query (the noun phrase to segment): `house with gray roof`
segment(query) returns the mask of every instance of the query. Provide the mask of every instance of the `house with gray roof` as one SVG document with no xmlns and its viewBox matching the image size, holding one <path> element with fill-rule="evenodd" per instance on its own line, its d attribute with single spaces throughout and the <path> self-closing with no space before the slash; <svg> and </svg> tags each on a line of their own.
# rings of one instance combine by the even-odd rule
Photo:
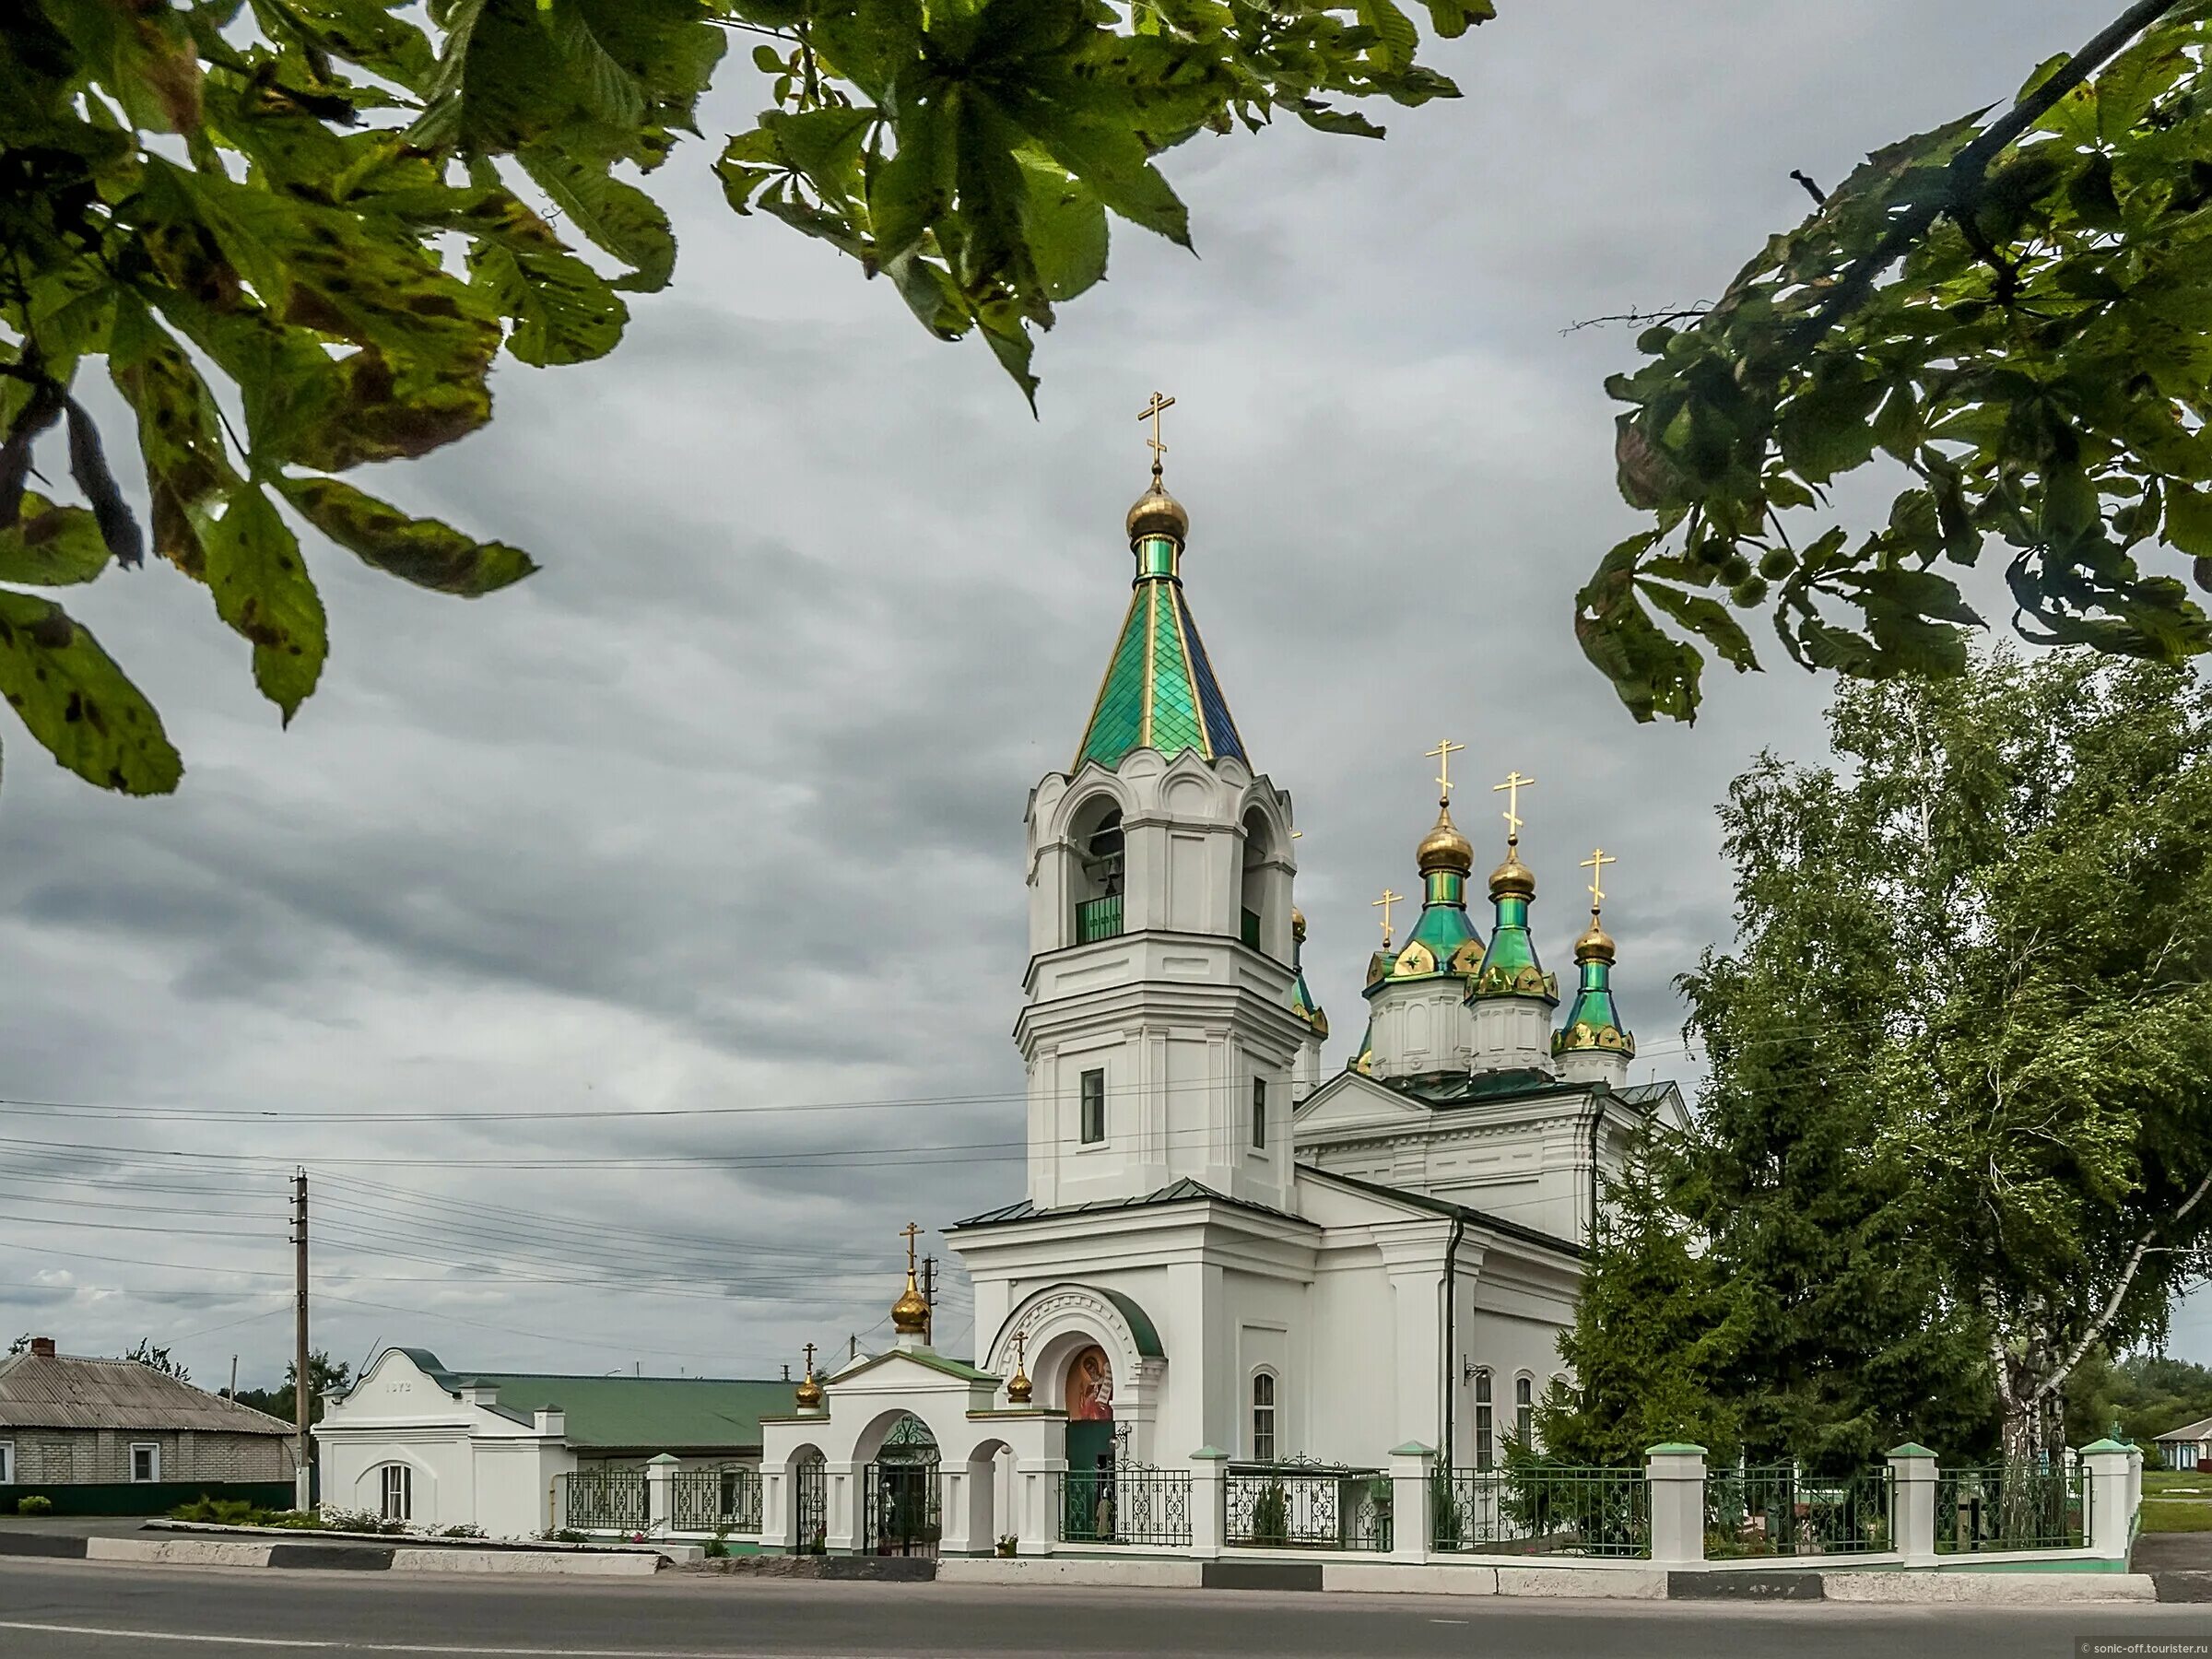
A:
<svg viewBox="0 0 2212 1659">
<path fill-rule="evenodd" d="M 62 1355 L 52 1337 L 34 1337 L 26 1352 L 0 1360 L 0 1512 L 13 1512 L 21 1496 L 47 1496 L 61 1512 L 158 1513 L 204 1492 L 288 1504 L 295 1464 L 291 1425 L 133 1360 Z"/>
</svg>

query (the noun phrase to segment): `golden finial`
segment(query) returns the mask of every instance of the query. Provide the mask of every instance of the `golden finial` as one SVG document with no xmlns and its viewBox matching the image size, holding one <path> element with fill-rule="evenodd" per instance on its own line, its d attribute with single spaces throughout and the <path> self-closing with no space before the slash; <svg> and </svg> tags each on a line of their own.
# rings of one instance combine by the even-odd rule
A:
<svg viewBox="0 0 2212 1659">
<path fill-rule="evenodd" d="M 1536 888 L 1534 875 L 1519 861 L 1517 850 L 1520 829 L 1524 821 L 1518 813 L 1518 792 L 1534 784 L 1535 780 L 1513 770 L 1506 780 L 1493 786 L 1493 792 L 1508 794 L 1508 805 L 1502 815 L 1508 826 L 1508 845 L 1506 859 L 1492 874 L 1489 880 L 1490 896 L 1494 901 L 1510 895 L 1531 900 Z"/>
<path fill-rule="evenodd" d="M 1440 785 L 1441 802 L 1448 804 L 1453 785 L 1449 778 L 1449 759 L 1452 753 L 1464 751 L 1467 746 L 1442 739 L 1437 747 L 1427 752 L 1427 757 L 1440 759 L 1440 771 L 1435 781 Z"/>
<path fill-rule="evenodd" d="M 1507 780 L 1493 786 L 1493 793 L 1508 793 L 1509 804 L 1503 814 L 1509 831 L 1509 846 L 1517 845 L 1519 830 L 1524 821 L 1517 813 L 1518 792 L 1521 788 L 1532 786 L 1535 781 L 1520 773 L 1516 770 L 1510 772 Z"/>
<path fill-rule="evenodd" d="M 805 1345 L 806 1360 L 802 1381 L 796 1391 L 797 1408 L 805 1413 L 821 1409 L 824 1395 L 815 1374 L 814 1358 L 817 1346 L 810 1342 Z"/>
<path fill-rule="evenodd" d="M 911 1223 L 902 1232 L 906 1240 L 908 1259 L 905 1288 L 891 1309 L 891 1319 L 895 1332 L 903 1335 L 918 1335 L 926 1330 L 930 1312 L 929 1305 L 921 1293 L 917 1283 L 915 1240 L 920 1230 L 918 1224 Z"/>
<path fill-rule="evenodd" d="M 1164 455 L 1168 448 L 1159 435 L 1160 414 L 1177 400 L 1156 392 L 1137 418 L 1152 422 L 1152 432 L 1147 442 L 1153 452 L 1151 481 L 1147 492 L 1131 507 L 1124 526 L 1133 544 L 1149 536 L 1169 536 L 1180 547 L 1187 537 L 1189 524 L 1187 512 L 1167 491 L 1162 481 Z"/>
<path fill-rule="evenodd" d="M 1165 409 L 1173 406 L 1176 400 L 1155 390 L 1147 406 L 1138 416 L 1140 422 L 1149 418 L 1152 425 L 1151 434 L 1147 441 L 1153 453 L 1151 471 L 1157 487 L 1162 476 L 1164 456 L 1169 449 L 1160 437 L 1160 418 Z"/>
<path fill-rule="evenodd" d="M 1392 935 L 1391 908 L 1397 902 L 1403 901 L 1404 897 L 1386 887 L 1382 896 L 1371 903 L 1371 908 L 1379 908 L 1383 912 L 1381 925 L 1382 930 L 1385 950 L 1389 947 Z"/>
<path fill-rule="evenodd" d="M 1617 857 L 1603 853 L 1602 848 L 1594 850 L 1592 859 L 1581 861 L 1581 867 L 1592 868 L 1593 874 L 1589 888 L 1592 897 L 1591 922 L 1589 928 L 1575 943 L 1575 958 L 1577 961 L 1602 960 L 1609 964 L 1616 959 L 1615 943 L 1601 926 L 1600 912 L 1605 896 L 1601 884 L 1603 867 L 1618 861 Z"/>
<path fill-rule="evenodd" d="M 1009 1402 L 1018 1406 L 1030 1404 L 1033 1392 L 1033 1384 L 1026 1373 L 1025 1363 L 1026 1334 L 1018 1330 L 1014 1336 L 1017 1362 L 1016 1373 L 1006 1383 L 1006 1392 Z"/>
</svg>

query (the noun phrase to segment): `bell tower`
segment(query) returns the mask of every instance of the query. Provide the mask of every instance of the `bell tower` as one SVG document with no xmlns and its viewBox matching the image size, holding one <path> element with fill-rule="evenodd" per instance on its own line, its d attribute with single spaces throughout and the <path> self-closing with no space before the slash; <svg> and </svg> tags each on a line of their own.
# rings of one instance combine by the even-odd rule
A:
<svg viewBox="0 0 2212 1659">
<path fill-rule="evenodd" d="M 1129 605 L 1074 764 L 1036 785 L 1027 810 L 1030 957 L 1015 1038 L 1027 1064 L 1029 1198 L 1041 1208 L 1143 1197 L 1187 1179 L 1235 1198 L 1287 1208 L 1292 1178 L 1290 1121 L 1294 1065 L 1313 1028 L 1298 1011 L 1290 797 L 1253 770 L 1185 597 L 1182 571 L 1189 516 L 1164 487 L 1159 416 L 1174 401 L 1157 394 L 1140 418 L 1152 422 L 1152 479 L 1125 521 L 1135 569 Z"/>
</svg>

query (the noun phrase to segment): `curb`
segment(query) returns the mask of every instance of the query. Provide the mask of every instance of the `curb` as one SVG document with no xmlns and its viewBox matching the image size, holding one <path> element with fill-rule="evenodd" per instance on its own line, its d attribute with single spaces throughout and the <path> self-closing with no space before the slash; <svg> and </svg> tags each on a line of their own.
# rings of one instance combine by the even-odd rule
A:
<svg viewBox="0 0 2212 1659">
<path fill-rule="evenodd" d="M 143 1538 L 0 1533 L 0 1555 L 149 1565 L 209 1566 L 362 1571 L 456 1571 L 535 1575 L 645 1576 L 659 1571 L 664 1559 L 658 1553 L 589 1554 L 507 1554 L 394 1546 L 241 1543 L 199 1538 Z"/>
</svg>

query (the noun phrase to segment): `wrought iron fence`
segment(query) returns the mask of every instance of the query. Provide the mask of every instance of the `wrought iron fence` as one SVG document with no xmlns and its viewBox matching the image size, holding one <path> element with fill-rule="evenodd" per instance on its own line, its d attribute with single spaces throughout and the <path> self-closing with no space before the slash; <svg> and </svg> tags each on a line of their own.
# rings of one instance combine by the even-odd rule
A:
<svg viewBox="0 0 2212 1659">
<path fill-rule="evenodd" d="M 869 1465 L 865 1471 L 864 1539 L 867 1554 L 936 1557 L 941 1537 L 940 1486 L 936 1463 L 896 1465 Z"/>
<path fill-rule="evenodd" d="M 821 1555 L 827 1553 L 828 1482 L 826 1463 L 817 1461 L 799 1464 L 794 1473 L 794 1519 L 793 1549 L 797 1554 Z"/>
<path fill-rule="evenodd" d="M 1432 1548 L 1442 1551 L 1647 1558 L 1652 1548 L 1648 1488 L 1642 1470 L 1525 1464 L 1500 1468 L 1438 1470 L 1432 1479 Z"/>
<path fill-rule="evenodd" d="M 751 1468 L 736 1467 L 721 1469 L 677 1470 L 670 1481 L 671 1526 L 674 1531 L 712 1532 L 723 1530 L 759 1533 L 761 1525 L 761 1489 L 759 1471 Z"/>
<path fill-rule="evenodd" d="M 1116 894 L 1081 901 L 1075 906 L 1076 941 L 1079 944 L 1120 935 L 1124 931 L 1124 896 Z"/>
<path fill-rule="evenodd" d="M 1191 1500 L 1193 1477 L 1189 1472 L 1116 1465 L 1111 1471 L 1072 1471 L 1062 1476 L 1057 1511 L 1062 1542 L 1188 1547 L 1193 1540 Z"/>
<path fill-rule="evenodd" d="M 609 1467 L 577 1470 L 561 1474 L 563 1525 L 579 1530 L 643 1531 L 649 1523 L 646 1473 L 641 1468 Z"/>
<path fill-rule="evenodd" d="M 1832 1478 L 1805 1474 L 1791 1465 L 1712 1470 L 1706 1477 L 1704 1504 L 1705 1553 L 1709 1559 L 1813 1554 L 1828 1555 L 1887 1551 L 1894 1547 L 1892 1481 L 1888 1468 L 1870 1469 Z"/>
<path fill-rule="evenodd" d="M 1938 1553 L 2069 1548 L 2085 1546 L 2090 1527 L 2089 1487 L 2078 1469 L 2010 1465 L 1972 1468 L 1939 1468 L 1936 1495 L 1936 1547 Z"/>
<path fill-rule="evenodd" d="M 1392 1484 L 1388 1477 L 1373 1469 L 1330 1468 L 1299 1463 L 1231 1468 L 1227 1477 L 1228 1542 L 1233 1546 L 1386 1551 L 1392 1547 Z"/>
</svg>

